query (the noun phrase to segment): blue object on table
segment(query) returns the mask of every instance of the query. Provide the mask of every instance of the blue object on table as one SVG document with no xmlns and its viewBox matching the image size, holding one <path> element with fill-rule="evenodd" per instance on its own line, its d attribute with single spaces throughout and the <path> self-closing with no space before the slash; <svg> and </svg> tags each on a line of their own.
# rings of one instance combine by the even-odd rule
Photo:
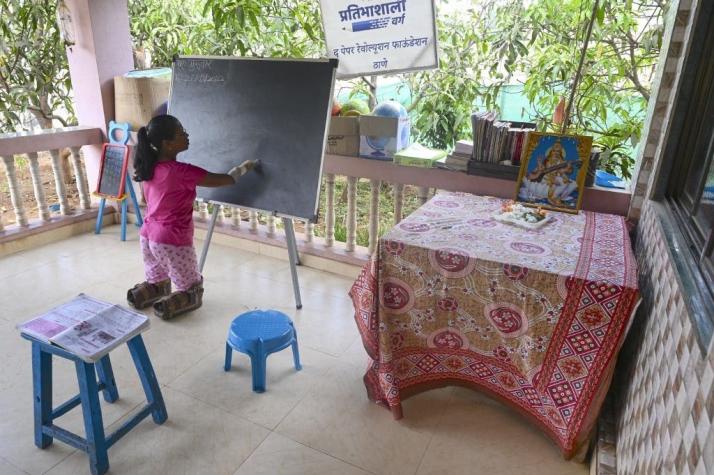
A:
<svg viewBox="0 0 714 475">
<path fill-rule="evenodd" d="M 602 187 L 623 189 L 626 187 L 626 183 L 619 177 L 601 170 L 596 170 L 596 180 L 595 184 Z"/>
<path fill-rule="evenodd" d="M 253 392 L 265 392 L 266 370 L 266 361 L 268 355 L 292 346 L 295 370 L 301 370 L 296 332 L 293 323 L 288 316 L 281 312 L 274 310 L 254 310 L 240 315 L 233 320 L 229 332 L 226 344 L 226 352 L 224 370 L 230 371 L 233 350 L 247 354 L 251 358 Z"/>
<path fill-rule="evenodd" d="M 105 435 L 98 392 L 102 390 L 105 401 L 112 403 L 118 399 L 118 393 L 108 353 L 95 363 L 88 363 L 71 353 L 57 346 L 43 342 L 23 333 L 24 338 L 32 342 L 32 357 L 34 408 L 34 429 L 36 446 L 43 449 L 52 444 L 54 438 L 87 453 L 89 457 L 91 474 L 96 475 L 105 474 L 109 470 L 108 449 L 113 445 L 148 415 L 152 415 L 154 423 L 161 424 L 167 420 L 167 414 L 162 394 L 141 335 L 136 336 L 126 341 L 140 378 L 147 400 L 147 405 L 109 436 Z M 80 391 L 79 394 L 53 409 L 52 404 L 52 354 L 75 362 Z M 54 420 L 81 404 L 83 413 L 86 439 L 56 425 Z"/>
</svg>

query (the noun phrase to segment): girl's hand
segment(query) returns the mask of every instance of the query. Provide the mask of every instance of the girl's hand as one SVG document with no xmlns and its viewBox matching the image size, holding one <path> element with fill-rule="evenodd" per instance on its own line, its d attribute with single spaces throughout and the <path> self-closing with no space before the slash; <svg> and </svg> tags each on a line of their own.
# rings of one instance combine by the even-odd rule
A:
<svg viewBox="0 0 714 475">
<path fill-rule="evenodd" d="M 247 172 L 248 171 L 254 169 L 256 162 L 252 160 L 246 160 L 239 165 L 239 168 L 245 168 Z"/>
<path fill-rule="evenodd" d="M 247 161 L 242 162 L 239 166 L 235 167 L 228 171 L 228 175 L 230 175 L 233 179 L 236 183 L 240 177 L 244 175 L 255 167 L 255 161 L 249 160 L 245 160 Z"/>
</svg>

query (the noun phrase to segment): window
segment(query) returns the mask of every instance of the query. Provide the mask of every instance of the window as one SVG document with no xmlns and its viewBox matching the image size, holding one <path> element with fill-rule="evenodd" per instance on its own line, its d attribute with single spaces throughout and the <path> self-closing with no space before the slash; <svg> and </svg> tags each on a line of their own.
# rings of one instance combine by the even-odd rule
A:
<svg viewBox="0 0 714 475">
<path fill-rule="evenodd" d="M 708 45 L 714 44 L 714 2 L 700 2 L 698 7 L 690 39 L 690 49 L 684 61 L 670 122 L 669 134 L 665 140 L 659 177 L 652 197 L 659 202 L 660 220 L 672 254 L 693 323 L 696 328 L 700 346 L 706 350 L 714 333 L 714 58 Z"/>
</svg>

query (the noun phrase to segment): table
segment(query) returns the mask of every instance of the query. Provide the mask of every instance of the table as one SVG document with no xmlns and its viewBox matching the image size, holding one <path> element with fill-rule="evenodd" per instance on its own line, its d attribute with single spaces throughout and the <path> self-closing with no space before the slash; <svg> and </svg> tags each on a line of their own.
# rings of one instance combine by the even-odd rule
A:
<svg viewBox="0 0 714 475">
<path fill-rule="evenodd" d="M 396 419 L 402 417 L 401 400 L 426 389 L 455 384 L 472 387 L 510 405 L 545 431 L 558 444 L 565 458 L 571 458 L 588 439 L 611 380 L 616 357 L 638 301 L 637 270 L 624 217 L 588 212 L 573 214 L 550 212 L 551 222 L 539 230 L 527 230 L 492 220 L 505 200 L 443 191 L 381 238 L 373 259 L 365 266 L 349 292 L 355 306 L 355 318 L 365 349 L 372 360 L 364 379 L 369 398 L 391 409 Z"/>
</svg>

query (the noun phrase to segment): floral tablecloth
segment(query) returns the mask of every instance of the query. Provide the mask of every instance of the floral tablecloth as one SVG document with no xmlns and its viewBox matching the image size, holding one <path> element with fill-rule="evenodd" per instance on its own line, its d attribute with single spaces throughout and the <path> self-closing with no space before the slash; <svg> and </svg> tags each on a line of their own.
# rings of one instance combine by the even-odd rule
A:
<svg viewBox="0 0 714 475">
<path fill-rule="evenodd" d="M 636 263 L 623 217 L 586 212 L 578 214 L 548 213 L 551 221 L 539 230 L 527 230 L 493 220 L 504 200 L 443 191 L 390 231 L 380 241 L 375 257 L 365 266 L 350 292 L 356 311 L 355 317 L 366 351 L 373 360 L 364 378 L 369 398 L 390 407 L 396 417 L 401 417 L 401 399 L 422 390 L 449 384 L 472 386 L 510 404 L 541 427 L 560 447 L 567 459 L 587 440 L 610 382 L 615 358 L 622 342 L 638 298 Z"/>
</svg>

